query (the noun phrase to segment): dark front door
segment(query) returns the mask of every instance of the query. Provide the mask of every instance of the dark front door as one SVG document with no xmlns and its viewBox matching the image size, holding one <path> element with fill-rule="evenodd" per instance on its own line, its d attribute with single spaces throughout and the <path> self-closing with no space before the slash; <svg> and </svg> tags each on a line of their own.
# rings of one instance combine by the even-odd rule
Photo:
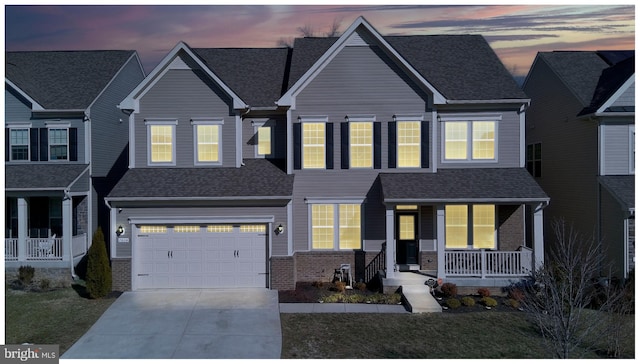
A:
<svg viewBox="0 0 640 364">
<path fill-rule="evenodd" d="M 413 212 L 396 213 L 396 260 L 397 264 L 418 264 L 418 244 L 417 213 Z"/>
</svg>

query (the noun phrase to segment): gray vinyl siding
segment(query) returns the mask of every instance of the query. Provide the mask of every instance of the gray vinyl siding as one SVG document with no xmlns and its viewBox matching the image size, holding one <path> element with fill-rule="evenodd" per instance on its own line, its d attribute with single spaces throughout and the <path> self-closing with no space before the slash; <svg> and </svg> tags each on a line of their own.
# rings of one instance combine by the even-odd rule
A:
<svg viewBox="0 0 640 364">
<path fill-rule="evenodd" d="M 129 92 L 135 88 L 145 77 L 136 57 L 129 60 L 97 99 L 89 110 L 91 118 L 92 176 L 97 177 L 103 177 L 107 175 L 120 155 L 128 144 L 128 116 L 116 107 Z"/>
<path fill-rule="evenodd" d="M 605 264 L 612 264 L 614 269 L 613 274 L 623 278 L 624 274 L 624 261 L 627 257 L 624 248 L 624 219 L 627 218 L 623 212 L 620 205 L 611 194 L 609 194 L 605 188 L 601 187 L 601 211 L 600 215 L 601 229 L 601 237 L 603 242 L 605 257 L 606 257 Z M 607 271 L 602 273 L 608 274 Z"/>
<path fill-rule="evenodd" d="M 614 125 L 603 125 L 601 129 L 603 142 L 601 146 L 603 149 L 604 157 L 602 175 L 624 175 L 629 174 L 630 160 L 630 145 L 629 124 L 616 124 Z"/>
<path fill-rule="evenodd" d="M 611 105 L 614 106 L 631 106 L 635 105 L 635 82 Z"/>
<path fill-rule="evenodd" d="M 568 227 L 572 227 L 583 236 L 593 236 L 597 223 L 597 204 L 598 144 L 597 123 L 575 118 L 583 106 L 542 60 L 538 58 L 523 90 L 532 99 L 530 108 L 526 112 L 526 144 L 541 143 L 542 149 L 542 175 L 537 181 L 550 198 L 550 204 L 544 211 L 545 229 L 545 249 L 548 250 L 556 239 L 550 223 L 558 219 L 563 219 Z"/>
<path fill-rule="evenodd" d="M 132 217 L 146 217 L 150 216 L 158 218 L 166 218 L 166 223 L 171 225 L 171 220 L 183 217 L 204 217 L 211 219 L 218 217 L 226 218 L 232 216 L 247 218 L 254 216 L 258 217 L 273 216 L 274 220 L 273 226 L 277 226 L 278 224 L 287 225 L 287 215 L 286 206 L 219 206 L 216 207 L 122 207 L 122 211 L 119 211 L 113 226 L 117 226 L 121 225 L 127 227 L 124 237 L 128 237 L 130 242 L 132 241 L 130 224 L 128 219 Z M 267 232 L 271 238 L 270 247 L 270 256 L 284 256 L 288 255 L 288 249 L 286 229 L 284 234 L 277 235 L 272 232 Z M 131 257 L 131 243 L 116 243 L 116 248 L 115 257 Z M 188 222 L 183 225 L 189 225 Z"/>
<path fill-rule="evenodd" d="M 420 225 L 419 229 L 420 237 L 420 251 L 433 251 L 437 250 L 436 242 L 435 219 L 435 206 L 420 206 Z"/>
<path fill-rule="evenodd" d="M 287 149 L 286 126 L 286 116 L 277 116 L 269 118 L 263 125 L 272 127 L 272 154 L 266 157 L 268 159 L 282 159 L 286 158 Z M 250 117 L 246 117 L 242 122 L 242 149 L 243 159 L 265 158 L 265 156 L 259 156 L 256 154 L 258 138 L 257 137 L 257 130 L 253 125 L 254 120 L 262 122 L 266 118 L 258 117 L 254 118 Z"/>
<path fill-rule="evenodd" d="M 11 88 L 5 84 L 5 122 L 28 122 L 31 117 L 31 105 L 22 97 L 15 91 Z"/>
<path fill-rule="evenodd" d="M 175 167 L 195 167 L 194 156 L 195 151 L 194 140 L 194 128 L 191 122 L 192 118 L 224 118 L 224 123 L 221 127 L 222 166 L 233 168 L 236 164 L 236 127 L 235 114 L 232 108 L 232 100 L 200 70 L 182 69 L 171 69 L 139 100 L 140 112 L 135 115 L 135 167 L 148 167 L 148 160 L 147 127 L 144 119 L 178 119 L 175 138 L 176 158 Z"/>
<path fill-rule="evenodd" d="M 465 162 L 455 161 L 443 161 L 444 127 L 444 122 L 438 123 L 438 145 L 434 147 L 437 154 L 438 168 L 515 168 L 520 167 L 520 115 L 518 115 L 517 110 L 486 110 L 478 111 L 477 109 L 468 111 L 462 110 L 456 110 L 453 114 L 459 114 L 472 115 L 477 112 L 479 115 L 486 114 L 492 114 L 501 115 L 501 119 L 497 121 L 496 126 L 497 130 L 495 143 L 497 144 L 496 157 L 496 161 L 481 161 L 481 160 Z M 445 117 L 450 112 L 439 112 L 439 116 Z M 471 116 L 468 121 L 474 121 Z"/>
</svg>

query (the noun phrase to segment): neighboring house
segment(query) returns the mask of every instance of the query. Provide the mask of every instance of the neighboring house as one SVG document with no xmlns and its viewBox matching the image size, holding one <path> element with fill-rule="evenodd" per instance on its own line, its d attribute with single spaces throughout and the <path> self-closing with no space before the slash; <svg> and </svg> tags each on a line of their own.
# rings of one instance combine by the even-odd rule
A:
<svg viewBox="0 0 640 364">
<path fill-rule="evenodd" d="M 553 201 L 548 208 L 547 222 L 562 219 L 585 239 L 594 238 L 603 242 L 608 262 L 613 263 L 615 276 L 626 278 L 635 265 L 634 233 L 635 227 L 635 93 L 634 51 L 567 51 L 538 53 L 522 88 L 531 98 L 527 121 L 528 168 Z M 545 227 L 547 248 L 555 239 L 552 229 Z"/>
<path fill-rule="evenodd" d="M 101 225 L 108 236 L 109 216 L 103 199 L 126 169 L 128 134 L 127 116 L 115 107 L 145 76 L 136 51 L 35 51 L 31 52 L 5 52 L 5 265 L 7 272 L 14 271 L 20 266 L 27 265 L 68 278 L 74 273 L 73 266 L 86 253 L 94 230 Z"/>
<path fill-rule="evenodd" d="M 198 49 L 180 42 L 118 107 L 130 113 L 130 168 L 105 200 L 112 208 L 112 241 L 111 256 L 116 289 L 224 287 L 265 287 L 291 290 L 300 281 L 329 281 L 342 264 L 350 264 L 355 279 L 368 280 L 381 269 L 389 280 L 400 270 L 420 270 L 447 281 L 476 285 L 499 286 L 524 277 L 543 260 L 542 217 L 549 199 L 525 169 L 524 111 L 529 101 L 482 36 L 382 36 L 365 20 L 359 17 L 339 38 L 297 38 L 292 49 Z"/>
</svg>

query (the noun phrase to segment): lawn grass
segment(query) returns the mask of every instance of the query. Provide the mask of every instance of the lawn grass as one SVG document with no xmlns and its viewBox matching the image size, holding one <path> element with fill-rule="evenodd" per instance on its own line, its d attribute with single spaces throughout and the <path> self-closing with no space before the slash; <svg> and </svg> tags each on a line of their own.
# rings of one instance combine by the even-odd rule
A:
<svg viewBox="0 0 640 364">
<path fill-rule="evenodd" d="M 519 359 L 536 358 L 540 359 L 551 358 L 550 354 L 544 350 L 542 338 L 537 330 L 526 321 L 524 313 L 493 312 L 472 312 L 468 313 L 444 314 L 281 314 L 283 340 L 282 359 L 355 359 L 359 358 L 416 359 L 476 358 L 481 359 L 506 358 Z M 633 336 L 629 340 L 630 350 L 624 357 L 633 358 Z M 599 358 L 592 351 L 586 357 Z"/>
<path fill-rule="evenodd" d="M 78 291 L 82 292 L 82 285 L 74 288 L 67 288 L 44 292 L 30 292 L 5 289 L 5 338 L 6 344 L 19 344 L 26 343 L 59 345 L 61 355 L 70 347 L 91 327 L 108 307 L 114 302 L 116 298 L 92 299 L 83 298 Z"/>
</svg>

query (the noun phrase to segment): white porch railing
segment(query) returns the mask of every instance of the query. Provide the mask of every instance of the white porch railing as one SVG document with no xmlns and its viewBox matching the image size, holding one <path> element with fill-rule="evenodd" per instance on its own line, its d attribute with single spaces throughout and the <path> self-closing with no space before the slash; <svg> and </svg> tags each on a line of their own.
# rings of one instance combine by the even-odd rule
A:
<svg viewBox="0 0 640 364">
<path fill-rule="evenodd" d="M 73 235 L 72 242 L 72 246 L 73 258 L 78 257 L 84 255 L 87 251 L 87 234 L 85 233 L 86 234 L 82 234 L 74 236 Z"/>
<path fill-rule="evenodd" d="M 17 261 L 18 259 L 18 239 L 16 238 L 8 238 L 6 239 L 5 240 L 5 261 Z"/>
<path fill-rule="evenodd" d="M 62 238 L 26 238 L 26 260 L 48 261 L 53 260 L 63 260 Z"/>
<path fill-rule="evenodd" d="M 468 276 L 485 278 L 492 277 L 527 276 L 531 271 L 533 254 L 531 250 L 526 247 L 521 250 L 515 251 L 488 251 L 483 249 L 476 251 L 445 251 L 445 276 Z"/>
</svg>

